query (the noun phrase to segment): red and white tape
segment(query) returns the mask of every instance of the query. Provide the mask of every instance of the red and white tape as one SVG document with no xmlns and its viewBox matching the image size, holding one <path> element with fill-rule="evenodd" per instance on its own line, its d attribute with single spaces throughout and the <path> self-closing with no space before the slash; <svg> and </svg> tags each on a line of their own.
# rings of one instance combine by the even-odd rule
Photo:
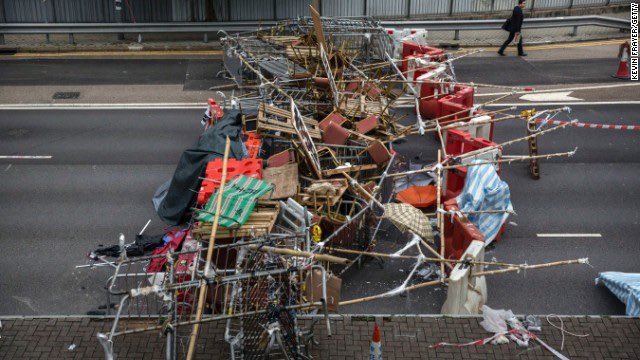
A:
<svg viewBox="0 0 640 360">
<path fill-rule="evenodd" d="M 584 128 L 599 129 L 622 130 L 640 131 L 640 125 L 619 125 L 599 124 L 576 122 L 572 123 L 569 121 L 552 120 L 538 119 L 535 123 L 542 124 L 559 125 L 570 124 L 569 126 Z"/>
</svg>

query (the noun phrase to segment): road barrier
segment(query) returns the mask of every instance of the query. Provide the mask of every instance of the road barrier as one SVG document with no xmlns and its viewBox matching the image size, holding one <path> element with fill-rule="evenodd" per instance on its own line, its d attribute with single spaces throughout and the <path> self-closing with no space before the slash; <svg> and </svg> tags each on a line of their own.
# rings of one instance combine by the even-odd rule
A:
<svg viewBox="0 0 640 360">
<path fill-rule="evenodd" d="M 218 158 L 208 163 L 204 173 L 204 177 L 197 198 L 197 205 L 204 205 L 219 186 L 222 178 L 223 166 L 223 158 Z M 247 158 L 242 160 L 228 159 L 227 172 L 227 178 L 232 179 L 238 176 L 242 175 L 259 179 L 262 179 L 262 160 L 258 158 Z"/>
<path fill-rule="evenodd" d="M 4 45 L 4 34 L 69 34 L 69 43 L 74 44 L 74 34 L 138 34 L 138 43 L 143 41 L 143 34 L 160 33 L 203 33 L 203 41 L 208 43 L 208 35 L 223 30 L 229 33 L 251 31 L 276 25 L 277 21 L 229 21 L 227 22 L 210 22 L 194 23 L 182 22 L 160 23 L 0 23 L 0 45 Z M 489 20 L 470 20 L 404 21 L 400 20 L 380 21 L 380 25 L 387 28 L 409 28 L 433 31 L 454 31 L 454 40 L 459 40 L 459 31 L 499 30 L 504 20 L 487 19 Z M 630 30 L 630 24 L 628 20 L 599 16 L 574 16 L 572 17 L 540 18 L 526 19 L 523 25 L 523 29 L 573 27 L 572 35 L 577 35 L 578 27 L 585 26 L 595 26 Z"/>
<path fill-rule="evenodd" d="M 480 149 L 490 147 L 497 146 L 497 144 L 487 139 L 483 138 L 472 137 L 468 132 L 459 130 L 449 130 L 446 134 L 445 148 L 448 155 L 455 157 Z M 445 172 L 445 196 L 449 199 L 456 197 L 461 192 L 464 187 L 467 171 L 466 167 L 460 167 Z M 485 160 L 498 160 L 501 156 L 501 151 L 498 147 L 481 155 L 464 160 L 464 164 L 469 161 L 478 159 Z M 498 167 L 498 175 L 500 171 Z"/>
</svg>

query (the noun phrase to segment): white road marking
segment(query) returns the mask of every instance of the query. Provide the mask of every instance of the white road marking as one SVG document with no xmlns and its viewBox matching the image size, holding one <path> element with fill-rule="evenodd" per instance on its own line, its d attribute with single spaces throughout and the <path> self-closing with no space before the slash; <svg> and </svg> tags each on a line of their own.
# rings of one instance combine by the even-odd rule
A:
<svg viewBox="0 0 640 360">
<path fill-rule="evenodd" d="M 522 107 L 537 106 L 548 106 L 546 105 L 561 106 L 565 105 L 568 106 L 574 106 L 605 105 L 640 105 L 640 101 L 596 101 L 594 102 L 537 102 L 535 103 L 531 102 L 509 103 L 496 103 L 485 105 L 485 107 L 503 107 L 518 106 Z"/>
<path fill-rule="evenodd" d="M 530 91 L 520 91 L 514 93 L 516 94 L 539 93 L 551 92 L 566 91 L 592 90 L 624 87 L 640 86 L 640 83 L 619 83 L 621 84 L 600 85 L 579 87 L 565 88 L 550 89 Z M 475 97 L 494 96 L 499 96 L 511 94 L 511 92 L 502 92 L 498 93 L 493 93 L 475 94 Z"/>
<path fill-rule="evenodd" d="M 4 171 L 6 172 L 7 171 L 12 167 L 12 164 L 9 164 L 5 169 Z"/>
<path fill-rule="evenodd" d="M 65 104 L 55 103 L 57 104 L 47 103 L 19 104 L 0 104 L 0 110 L 37 110 L 44 109 L 51 110 L 55 109 L 62 110 L 72 110 L 76 109 L 83 110 L 109 110 L 148 109 L 204 109 L 207 105 L 207 103 L 201 103 L 112 103 L 85 103 Z"/>
<path fill-rule="evenodd" d="M 208 104 L 204 103 L 118 103 L 114 104 L 102 103 L 62 104 L 49 104 L 45 103 L 31 104 L 0 104 L 0 111 L 3 110 L 137 110 L 170 109 L 205 109 Z M 541 102 L 533 103 L 529 102 L 511 103 L 496 103 L 485 105 L 485 107 L 533 106 L 539 106 L 552 105 L 556 106 L 567 105 L 581 105 L 585 106 L 592 105 L 640 105 L 640 101 L 608 101 L 590 102 Z M 394 107 L 396 108 L 415 108 L 415 103 L 400 105 Z"/>
<path fill-rule="evenodd" d="M 506 107 L 517 106 L 521 107 L 542 106 L 552 106 L 578 106 L 601 105 L 640 105 L 640 101 L 601 101 L 599 102 L 543 102 L 533 103 L 529 102 L 511 103 L 495 103 L 484 105 L 484 107 Z M 404 105 L 398 105 L 393 108 L 415 108 L 415 104 L 408 104 Z M 2 108 L 0 105 L 0 111 Z"/>
<path fill-rule="evenodd" d="M 16 155 L 0 155 L 0 159 L 50 159 L 53 157 L 49 155 L 36 155 L 32 156 Z"/>
<path fill-rule="evenodd" d="M 524 100 L 532 102 L 558 102 L 563 101 L 561 102 L 572 101 L 582 101 L 583 99 L 578 98 L 569 96 L 573 91 L 564 91 L 562 92 L 536 93 L 528 94 L 524 95 L 519 98 L 520 100 Z"/>
<path fill-rule="evenodd" d="M 555 233 L 557 234 L 551 233 L 547 233 L 545 234 L 537 234 L 537 237 L 546 238 L 581 238 L 587 237 L 598 238 L 602 237 L 602 235 L 598 233 Z"/>
</svg>

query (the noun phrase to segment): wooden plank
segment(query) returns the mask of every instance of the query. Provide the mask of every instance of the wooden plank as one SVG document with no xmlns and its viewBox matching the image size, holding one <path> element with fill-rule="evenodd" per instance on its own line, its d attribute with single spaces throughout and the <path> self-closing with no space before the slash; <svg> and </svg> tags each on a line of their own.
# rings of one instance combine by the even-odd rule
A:
<svg viewBox="0 0 640 360">
<path fill-rule="evenodd" d="M 366 164 L 362 165 L 354 165 L 349 167 L 345 167 L 336 169 L 323 170 L 323 175 L 327 177 L 328 177 L 346 172 L 351 172 L 364 171 L 374 169 L 378 167 L 378 165 L 376 164 Z"/>
<path fill-rule="evenodd" d="M 294 197 L 297 193 L 299 183 L 298 182 L 298 163 L 290 163 L 285 165 L 277 167 L 270 167 L 263 170 L 263 175 L 262 179 L 273 184 L 274 190 L 270 193 L 264 195 L 263 199 L 285 199 L 290 197 Z"/>
<path fill-rule="evenodd" d="M 234 229 L 219 227 L 216 233 L 216 238 L 229 238 L 240 237 L 259 236 L 271 232 L 278 215 L 278 208 L 261 209 L 258 209 L 251 213 L 246 223 L 239 227 Z M 211 233 L 211 223 L 199 223 L 193 230 L 192 232 L 196 239 L 201 239 L 209 237 Z"/>
</svg>

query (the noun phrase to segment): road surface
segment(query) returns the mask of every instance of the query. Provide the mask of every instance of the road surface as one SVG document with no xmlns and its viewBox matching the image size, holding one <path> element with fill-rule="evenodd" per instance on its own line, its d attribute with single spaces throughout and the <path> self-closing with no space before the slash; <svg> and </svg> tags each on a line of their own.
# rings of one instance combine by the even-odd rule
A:
<svg viewBox="0 0 640 360">
<path fill-rule="evenodd" d="M 101 244 L 114 244 L 121 232 L 132 238 L 150 218 L 149 234 L 159 232 L 164 228 L 152 209 L 151 197 L 157 186 L 171 176 L 181 152 L 197 140 L 202 109 L 144 109 L 140 110 L 0 110 L 0 155 L 51 155 L 51 159 L 0 159 L 0 243 L 0 315 L 84 314 L 104 304 L 103 285 L 108 269 L 75 269 L 73 265 L 85 263 L 87 252 Z M 567 129 L 541 138 L 540 153 L 562 152 L 578 147 L 577 156 L 541 162 L 542 179 L 530 180 L 526 164 L 518 163 L 503 167 L 502 176 L 509 183 L 516 212 L 503 239 L 486 256 L 500 261 L 533 263 L 589 257 L 591 266 L 574 266 L 498 276 L 488 279 L 490 307 L 512 309 L 515 313 L 602 314 L 624 314 L 624 306 L 605 289 L 592 283 L 599 271 L 638 271 L 640 220 L 640 173 L 638 133 L 609 130 Z M 104 85 L 183 85 L 185 91 L 206 89 L 221 82 L 210 75 L 220 67 L 215 60 L 190 59 L 28 60 L 0 60 L 0 93 L 36 85 L 89 87 Z M 513 57 L 500 64 L 495 58 L 464 58 L 457 67 L 460 80 L 510 85 L 540 85 L 610 83 L 610 59 L 590 59 L 581 62 L 581 71 L 571 70 L 576 60 L 526 60 Z M 400 284 L 413 264 L 390 260 L 382 269 L 372 262 L 345 274 L 344 299 L 374 294 Z M 438 313 L 447 290 L 433 287 L 398 297 L 342 308 L 343 313 Z M 587 122 L 618 124 L 637 124 L 638 105 L 575 105 L 571 117 Z M 401 143 L 395 148 L 409 160 L 432 162 L 436 142 L 429 136 Z M 496 125 L 497 142 L 525 135 L 523 124 L 513 120 Z M 537 233 L 599 233 L 601 238 L 537 238 Z M 400 247 L 405 239 L 389 230 L 384 248 Z M 522 144 L 505 149 L 505 154 L 526 154 L 526 147 Z"/>
</svg>

